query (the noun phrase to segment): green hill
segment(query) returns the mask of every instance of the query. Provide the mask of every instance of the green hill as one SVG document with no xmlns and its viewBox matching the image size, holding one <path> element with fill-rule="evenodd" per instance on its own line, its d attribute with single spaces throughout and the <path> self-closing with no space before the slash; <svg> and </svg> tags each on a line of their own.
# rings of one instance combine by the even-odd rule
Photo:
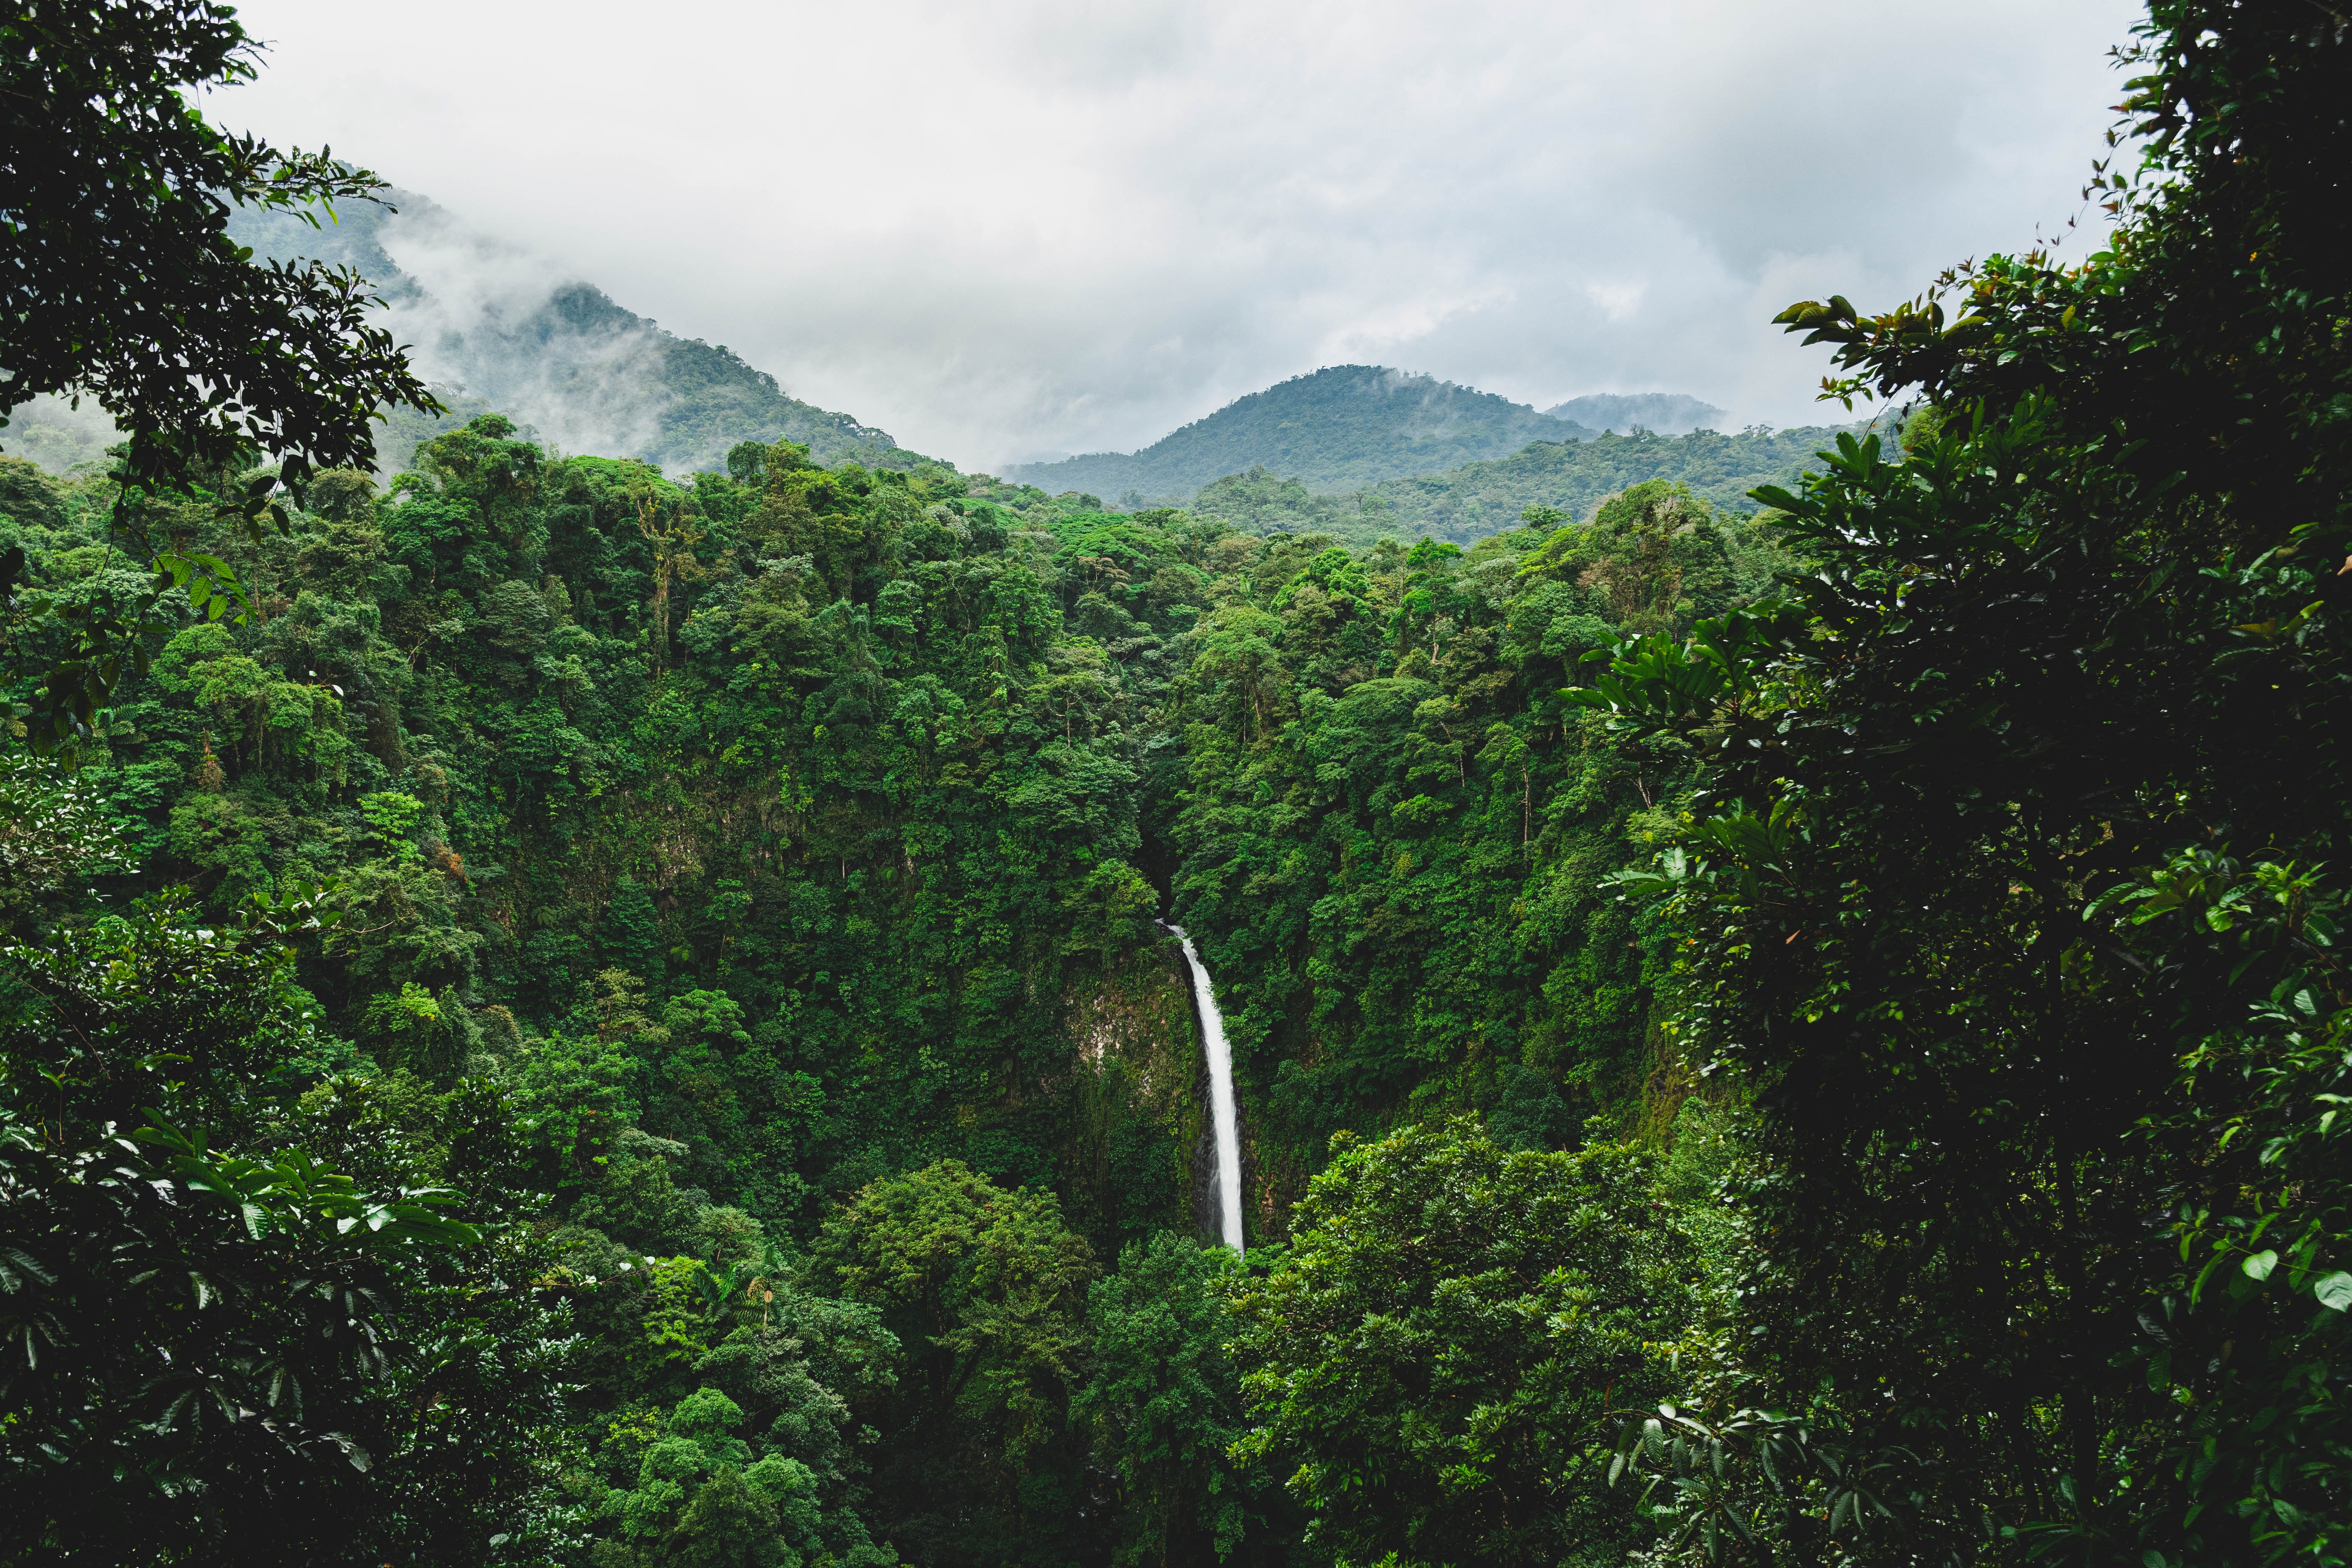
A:
<svg viewBox="0 0 2352 1568">
<path fill-rule="evenodd" d="M 1132 454 L 1093 454 L 1052 463 L 1009 466 L 1005 475 L 1055 493 L 1076 489 L 1137 503 L 1145 499 L 1185 496 L 1215 479 L 1258 466 L 1297 478 L 1313 491 L 1346 491 L 1397 477 L 1441 472 L 1472 460 L 1504 457 L 1534 441 L 1584 437 L 1595 433 L 1492 394 L 1385 367 L 1353 365 L 1320 369 L 1242 398 Z"/>
<path fill-rule="evenodd" d="M 1548 506 L 1576 519 L 1589 519 L 1603 500 L 1651 479 L 1685 482 L 1699 496 L 1738 513 L 1756 510 L 1746 492 L 1764 484 L 1792 485 L 1802 469 L 1818 466 L 1813 455 L 1834 442 L 1839 426 L 1724 434 L 1706 430 L 1681 437 L 1604 435 L 1592 440 L 1539 441 L 1503 458 L 1471 462 L 1441 473 L 1396 479 L 1341 495 L 1316 494 L 1305 484 L 1259 467 L 1223 477 L 1200 489 L 1192 510 L 1253 534 L 1321 532 L 1360 545 L 1384 536 L 1408 541 L 1423 535 L 1465 543 L 1516 527 L 1527 506 Z"/>
</svg>

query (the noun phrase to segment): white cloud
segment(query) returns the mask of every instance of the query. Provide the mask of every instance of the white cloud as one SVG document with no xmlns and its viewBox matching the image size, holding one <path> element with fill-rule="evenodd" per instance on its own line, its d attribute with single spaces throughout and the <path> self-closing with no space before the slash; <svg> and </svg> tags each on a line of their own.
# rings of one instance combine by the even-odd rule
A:
<svg viewBox="0 0 2352 1568">
<path fill-rule="evenodd" d="M 213 103 L 226 122 L 361 158 L 480 229 L 517 240 L 681 334 L 729 344 L 796 393 L 971 467 L 1040 453 L 1133 447 L 1245 392 L 1345 356 L 1399 363 L 1537 403 L 1602 389 L 1688 391 L 1751 419 L 1809 420 L 1822 357 L 1785 343 L 1768 318 L 1789 300 L 1837 290 L 1864 303 L 1910 296 L 1941 267 L 2063 226 L 2120 87 L 2103 59 L 2136 13 L 2116 0 L 1756 4 L 1441 4 L 1013 0 L 991 6 L 879 0 L 857 7 L 728 4 L 532 5 L 415 0 L 397 10 L 259 0 L 243 12 L 272 48 L 260 82 Z"/>
</svg>

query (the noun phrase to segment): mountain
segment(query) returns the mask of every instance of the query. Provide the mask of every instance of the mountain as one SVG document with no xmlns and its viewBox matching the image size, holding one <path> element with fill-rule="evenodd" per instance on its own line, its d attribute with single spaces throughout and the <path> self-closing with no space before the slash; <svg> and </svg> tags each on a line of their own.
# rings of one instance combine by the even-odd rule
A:
<svg viewBox="0 0 2352 1568">
<path fill-rule="evenodd" d="M 1774 432 L 1759 429 L 1727 436 L 1707 429 L 1672 438 L 1643 431 L 1629 436 L 1609 433 L 1589 440 L 1538 441 L 1505 458 L 1475 461 L 1437 474 L 1403 477 L 1341 495 L 1316 494 L 1307 485 L 1258 466 L 1203 485 L 1190 504 L 1194 514 L 1249 533 L 1325 533 L 1352 544 L 1368 544 L 1383 536 L 1407 541 L 1425 536 L 1465 543 L 1516 528 L 1528 506 L 1550 507 L 1576 521 L 1589 521 L 1606 500 L 1648 479 L 1662 479 L 1687 484 L 1695 494 L 1737 513 L 1757 510 L 1746 492 L 1767 483 L 1793 487 L 1803 469 L 1821 467 L 1814 454 L 1833 446 L 1841 427 L 1808 427 Z"/>
<path fill-rule="evenodd" d="M 1638 427 L 1664 435 L 1679 435 L 1696 430 L 1723 428 L 1729 416 L 1724 409 L 1683 394 L 1593 394 L 1574 398 L 1545 411 L 1549 416 L 1596 428 L 1629 434 Z"/>
<path fill-rule="evenodd" d="M 310 257 L 352 266 L 377 286 L 391 308 L 391 326 L 451 410 L 438 421 L 396 410 L 382 443 L 380 468 L 388 474 L 404 467 L 417 443 L 494 407 L 560 450 L 639 458 L 674 472 L 723 468 L 727 449 L 743 440 L 794 439 L 826 465 L 854 458 L 872 467 L 907 468 L 922 460 L 881 430 L 791 397 L 775 379 L 723 346 L 680 338 L 617 304 L 604 291 L 462 228 L 449 214 L 415 193 L 394 191 L 394 212 L 360 202 L 317 229 L 296 215 L 245 210 L 231 220 L 232 237 L 274 260 Z"/>
<path fill-rule="evenodd" d="M 1148 497 L 1185 497 L 1211 481 L 1259 465 L 1298 479 L 1313 491 L 1346 491 L 1396 477 L 1439 472 L 1470 460 L 1504 457 L 1533 441 L 1580 438 L 1595 434 L 1492 394 L 1387 367 L 1353 365 L 1325 368 L 1245 396 L 1132 454 L 1093 454 L 1050 463 L 1010 466 L 1004 475 L 1054 493 L 1076 489 L 1137 501 Z"/>
</svg>

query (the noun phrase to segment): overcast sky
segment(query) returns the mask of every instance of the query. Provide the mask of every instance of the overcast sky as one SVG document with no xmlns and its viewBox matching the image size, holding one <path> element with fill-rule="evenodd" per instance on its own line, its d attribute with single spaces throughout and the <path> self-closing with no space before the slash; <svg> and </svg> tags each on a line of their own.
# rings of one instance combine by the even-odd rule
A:
<svg viewBox="0 0 2352 1568">
<path fill-rule="evenodd" d="M 1099 2 L 626 5 L 254 0 L 240 10 L 269 48 L 260 83 L 211 100 L 218 121 L 357 159 L 680 334 L 728 344 L 801 395 L 971 468 L 1060 452 L 1135 448 L 1243 394 L 1325 364 L 1373 362 L 1435 374 L 1544 406 L 1587 391 L 1687 391 L 1754 422 L 1815 423 L 1822 353 L 1785 344 L 1768 319 L 1790 300 L 1834 292 L 1879 307 L 1916 292 L 1945 264 L 2063 231 L 2122 89 L 2106 58 L 2137 12 L 2112 0 L 1474 3 Z"/>
</svg>

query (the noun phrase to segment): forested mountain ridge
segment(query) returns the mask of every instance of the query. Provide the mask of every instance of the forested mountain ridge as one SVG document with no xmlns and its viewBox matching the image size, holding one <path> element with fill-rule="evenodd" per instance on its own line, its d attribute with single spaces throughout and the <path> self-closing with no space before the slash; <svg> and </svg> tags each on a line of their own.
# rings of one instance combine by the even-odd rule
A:
<svg viewBox="0 0 2352 1568">
<path fill-rule="evenodd" d="M 1723 430 L 1730 417 L 1726 410 L 1685 395 L 1649 394 L 1595 394 L 1578 396 L 1544 411 L 1548 416 L 1601 430 L 1629 436 L 1640 428 L 1662 435 L 1684 435 L 1695 430 Z"/>
<path fill-rule="evenodd" d="M 1132 454 L 1098 454 L 1006 468 L 1006 476 L 1057 492 L 1076 489 L 1131 504 L 1183 500 L 1215 479 L 1261 465 L 1320 491 L 1348 489 L 1401 475 L 1435 472 L 1474 458 L 1504 456 L 1535 440 L 1578 438 L 1593 434 L 1492 394 L 1385 367 L 1352 365 L 1323 368 L 1244 396 Z"/>
<path fill-rule="evenodd" d="M 1572 520 L 1590 519 L 1607 498 L 1654 479 L 1684 485 L 1715 506 L 1743 514 L 1758 509 L 1750 492 L 1763 485 L 1790 486 L 1844 434 L 1877 429 L 1891 444 L 1902 421 L 1892 413 L 1856 426 L 1748 431 L 1727 436 L 1706 429 L 1677 437 L 1610 433 L 1585 440 L 1538 441 L 1507 457 L 1473 462 L 1441 473 L 1387 480 L 1357 492 L 1318 496 L 1303 483 L 1260 468 L 1224 477 L 1202 488 L 1191 503 L 1192 510 L 1249 532 L 1319 531 L 1361 545 L 1387 537 L 1409 541 L 1425 536 L 1466 544 L 1515 527 L 1530 508 Z"/>
<path fill-rule="evenodd" d="M 901 467 L 913 461 L 887 433 L 788 396 L 775 379 L 722 346 L 681 339 L 618 305 L 593 285 L 525 268 L 531 281 L 502 288 L 487 280 L 516 270 L 492 242 L 467 234 L 446 212 L 416 192 L 389 191 L 395 212 L 366 203 L 346 204 L 335 221 L 315 228 L 291 214 L 248 208 L 231 217 L 230 235 L 267 258 L 315 258 L 356 268 L 389 301 L 394 331 L 415 345 L 420 364 L 450 390 L 451 415 L 436 423 L 395 411 L 383 444 L 383 472 L 400 472 L 417 441 L 494 408 L 532 427 L 562 448 L 637 458 L 674 471 L 719 468 L 730 446 L 744 440 L 793 439 L 824 463 L 854 458 L 867 466 Z M 401 267 L 393 253 L 413 247 L 436 259 L 431 284 Z"/>
<path fill-rule="evenodd" d="M 752 366 L 725 346 L 682 339 L 622 307 L 594 285 L 523 261 L 463 226 L 425 195 L 388 189 L 389 207 L 354 201 L 315 228 L 294 213 L 247 206 L 230 215 L 228 234 L 264 260 L 313 258 L 355 268 L 388 303 L 390 330 L 412 349 L 447 411 L 437 418 L 392 407 L 379 439 L 379 473 L 387 478 L 406 468 L 418 444 L 494 409 L 511 416 L 555 448 L 633 458 L 675 472 L 718 468 L 730 447 L 741 441 L 793 440 L 824 463 L 854 459 L 868 467 L 900 468 L 939 461 L 904 451 L 887 432 L 790 396 L 773 376 Z M 6 449 L 58 473 L 100 459 L 117 434 L 95 408 L 77 412 L 47 398 L 16 414 L 6 436 Z M 433 275 L 429 281 L 401 267 L 393 251 L 424 258 Z"/>
</svg>

